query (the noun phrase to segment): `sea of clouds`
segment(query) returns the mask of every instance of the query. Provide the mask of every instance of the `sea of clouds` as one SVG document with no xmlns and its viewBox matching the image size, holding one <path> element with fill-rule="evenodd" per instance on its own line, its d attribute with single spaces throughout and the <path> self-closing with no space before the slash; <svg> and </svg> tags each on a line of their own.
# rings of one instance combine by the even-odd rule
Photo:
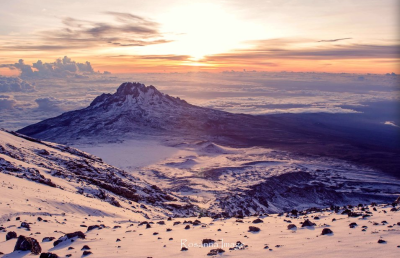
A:
<svg viewBox="0 0 400 258">
<path fill-rule="evenodd" d="M 159 90 L 170 95 L 180 97 L 193 104 L 236 113 L 244 113 L 258 115 L 288 113 L 353 113 L 360 112 L 357 107 L 384 101 L 398 102 L 400 94 L 398 87 L 400 76 L 393 74 L 380 75 L 372 74 L 340 74 L 318 73 L 266 72 L 234 72 L 212 73 L 199 72 L 185 73 L 166 73 L 116 74 L 94 72 L 89 62 L 79 63 L 65 57 L 53 63 L 44 63 L 39 61 L 31 65 L 26 64 L 22 61 L 11 65 L 15 69 L 19 69 L 21 73 L 19 77 L 0 76 L 0 127 L 10 130 L 16 130 L 28 125 L 60 114 L 67 111 L 84 108 L 89 105 L 94 98 L 102 93 L 114 93 L 121 83 L 128 81 L 133 81 L 155 86 Z"/>
</svg>

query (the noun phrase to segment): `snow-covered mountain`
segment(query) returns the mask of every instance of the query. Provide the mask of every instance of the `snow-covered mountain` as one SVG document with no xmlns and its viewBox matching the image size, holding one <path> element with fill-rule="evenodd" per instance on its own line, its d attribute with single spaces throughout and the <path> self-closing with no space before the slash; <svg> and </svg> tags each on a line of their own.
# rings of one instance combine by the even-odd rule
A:
<svg viewBox="0 0 400 258">
<path fill-rule="evenodd" d="M 118 207 L 123 207 L 148 217 L 184 215 L 194 214 L 195 208 L 191 204 L 163 191 L 158 187 L 131 175 L 122 170 L 106 164 L 99 158 L 67 146 L 41 141 L 15 133 L 0 130 L 0 172 L 36 182 L 48 186 L 83 195 L 90 198 L 100 199 Z"/>
<path fill-rule="evenodd" d="M 45 120 L 36 124 L 26 127 L 18 131 L 23 134 L 40 139 L 61 143 L 72 143 L 77 142 L 82 138 L 100 141 L 106 139 L 124 139 L 131 133 L 138 132 L 142 134 L 159 134 L 165 132 L 169 134 L 178 134 L 184 132 L 187 134 L 192 134 L 199 131 L 207 131 L 212 128 L 218 128 L 218 119 L 225 116 L 232 116 L 230 113 L 224 112 L 200 107 L 189 104 L 185 101 L 160 92 L 153 86 L 145 86 L 144 84 L 127 82 L 120 85 L 120 86 L 114 94 L 103 94 L 95 98 L 90 105 L 86 108 L 65 113 L 57 117 Z"/>
<path fill-rule="evenodd" d="M 162 93 L 152 86 L 146 86 L 140 83 L 133 83 L 127 82 L 120 85 L 115 94 L 103 94 L 95 98 L 89 106 L 83 109 L 64 113 L 59 116 L 22 128 L 18 132 L 38 139 L 70 145 L 86 143 L 94 143 L 121 142 L 134 138 L 142 138 L 148 135 L 153 138 L 162 137 L 166 138 L 183 137 L 199 140 L 208 140 L 225 146 L 242 147 L 261 146 L 306 155 L 332 157 L 368 166 L 400 178 L 398 169 L 399 163 L 400 147 L 393 143 L 396 139 L 381 137 L 381 132 L 368 129 L 364 130 L 359 122 L 351 123 L 351 117 L 341 120 L 336 116 L 316 114 L 302 115 L 285 114 L 281 115 L 257 116 L 242 114 L 234 114 L 226 112 L 192 105 L 183 100 Z"/>
</svg>

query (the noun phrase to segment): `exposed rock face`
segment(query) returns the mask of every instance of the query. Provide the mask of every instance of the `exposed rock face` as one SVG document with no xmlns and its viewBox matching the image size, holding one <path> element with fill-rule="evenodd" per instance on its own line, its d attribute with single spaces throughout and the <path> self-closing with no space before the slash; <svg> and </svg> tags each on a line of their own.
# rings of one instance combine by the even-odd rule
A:
<svg viewBox="0 0 400 258">
<path fill-rule="evenodd" d="M 18 238 L 18 239 L 14 248 L 14 251 L 31 251 L 31 253 L 35 255 L 39 255 L 41 252 L 41 247 L 37 240 L 33 238 L 27 237 L 20 235 Z"/>
</svg>

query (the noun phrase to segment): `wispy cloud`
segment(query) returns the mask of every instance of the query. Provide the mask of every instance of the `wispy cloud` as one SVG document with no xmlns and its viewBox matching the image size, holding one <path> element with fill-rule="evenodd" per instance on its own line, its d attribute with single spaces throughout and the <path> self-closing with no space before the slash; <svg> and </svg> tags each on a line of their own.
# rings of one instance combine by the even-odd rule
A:
<svg viewBox="0 0 400 258">
<path fill-rule="evenodd" d="M 317 42 L 337 42 L 338 41 L 349 40 L 353 38 L 337 38 L 339 39 L 334 39 L 324 40 L 320 40 Z"/>
<path fill-rule="evenodd" d="M 228 53 L 224 53 L 206 56 L 201 62 L 216 63 L 227 63 L 240 62 L 245 63 L 258 62 L 273 65 L 275 64 L 276 60 L 334 60 L 357 59 L 397 59 L 400 53 L 400 44 L 386 45 L 364 45 L 360 44 L 319 46 L 321 45 L 305 46 L 291 45 L 290 42 L 282 41 L 264 41 L 257 44 L 246 49 L 239 49 Z"/>
<path fill-rule="evenodd" d="M 0 50 L 35 51 L 55 50 L 76 49 L 81 49 L 111 46 L 125 47 L 136 46 L 144 46 L 157 44 L 161 44 L 169 42 L 159 30 L 160 24 L 149 19 L 128 13 L 112 12 L 106 12 L 106 16 L 112 16 L 115 22 L 97 22 L 66 17 L 62 19 L 62 27 L 55 30 L 40 31 L 35 34 L 35 38 L 30 40 L 22 40 L 17 43 L 10 41 L 3 41 L 0 47 Z"/>
<path fill-rule="evenodd" d="M 181 61 L 186 61 L 190 59 L 192 57 L 189 55 L 174 55 L 170 54 L 172 55 L 124 55 L 110 56 L 110 58 L 119 58 L 128 59 L 143 60 L 162 60 Z"/>
</svg>

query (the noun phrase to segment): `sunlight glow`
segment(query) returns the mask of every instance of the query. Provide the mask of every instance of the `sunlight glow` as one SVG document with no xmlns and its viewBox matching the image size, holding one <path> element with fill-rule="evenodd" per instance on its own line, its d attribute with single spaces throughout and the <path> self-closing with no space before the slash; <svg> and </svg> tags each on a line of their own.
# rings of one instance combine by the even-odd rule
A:
<svg viewBox="0 0 400 258">
<path fill-rule="evenodd" d="M 162 47 L 164 51 L 188 55 L 192 56 L 191 60 L 196 61 L 201 60 L 204 56 L 228 51 L 242 46 L 243 39 L 256 39 L 260 38 L 262 28 L 260 26 L 239 20 L 234 14 L 228 12 L 218 5 L 197 3 L 185 6 L 179 6 L 175 7 L 160 16 L 160 20 L 163 25 L 163 30 L 167 32 L 172 31 L 178 32 L 175 36 L 177 40 L 169 44 L 162 46 L 154 46 L 154 48 Z"/>
</svg>

